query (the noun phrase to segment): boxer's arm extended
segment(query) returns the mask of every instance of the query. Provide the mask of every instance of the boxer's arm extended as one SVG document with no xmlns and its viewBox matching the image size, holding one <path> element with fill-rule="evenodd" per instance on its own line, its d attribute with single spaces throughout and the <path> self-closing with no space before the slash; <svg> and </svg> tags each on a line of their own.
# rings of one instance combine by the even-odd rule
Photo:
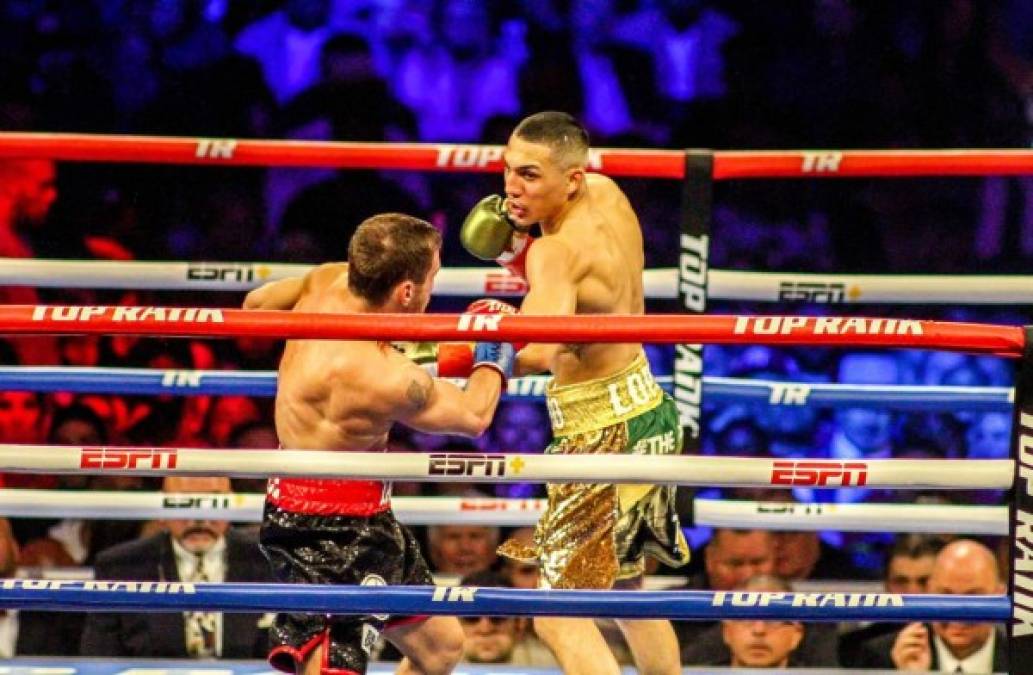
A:
<svg viewBox="0 0 1033 675">
<path fill-rule="evenodd" d="M 258 288 L 251 291 L 246 295 L 243 305 L 244 309 L 291 310 L 304 292 L 314 284 L 324 284 L 329 283 L 339 275 L 347 271 L 347 263 L 328 263 L 315 268 L 303 277 L 291 277 L 267 283 Z"/>
<path fill-rule="evenodd" d="M 497 371 L 486 367 L 475 368 L 467 380 L 466 388 L 462 389 L 447 381 L 432 377 L 419 367 L 410 366 L 405 372 L 402 382 L 404 393 L 401 397 L 397 421 L 422 432 L 442 434 L 456 434 L 474 437 L 481 435 L 490 425 L 502 391 L 502 378 Z"/>
<path fill-rule="evenodd" d="M 574 271 L 577 267 L 574 253 L 566 244 L 547 237 L 540 238 L 528 254 L 526 271 L 529 288 L 521 306 L 521 313 L 532 315 L 575 315 L 577 303 L 577 286 Z M 517 354 L 514 374 L 518 376 L 550 371 L 555 358 L 563 345 L 539 343 L 528 345 Z"/>
</svg>

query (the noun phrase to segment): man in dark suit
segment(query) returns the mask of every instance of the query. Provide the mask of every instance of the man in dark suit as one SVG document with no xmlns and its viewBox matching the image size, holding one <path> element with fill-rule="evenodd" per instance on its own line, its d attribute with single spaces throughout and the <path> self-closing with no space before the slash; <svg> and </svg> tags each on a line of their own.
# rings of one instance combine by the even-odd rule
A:
<svg viewBox="0 0 1033 675">
<path fill-rule="evenodd" d="M 110 580 L 245 582 L 266 582 L 271 580 L 268 564 L 258 548 L 256 537 L 231 530 L 227 522 L 202 520 L 166 521 L 167 531 L 147 538 L 114 546 L 98 555 L 95 565 L 96 578 Z M 81 643 L 81 656 L 214 658 L 263 658 L 267 650 L 267 628 L 262 615 L 206 612 L 156 613 L 95 613 L 88 616 Z M 165 492 L 230 492 L 229 480 L 224 478 L 167 477 L 164 483 Z"/>
<path fill-rule="evenodd" d="M 854 667 L 958 673 L 1008 672 L 1007 644 L 1003 631 L 988 623 L 935 622 L 930 625 L 915 623 L 909 624 L 898 632 L 876 638 L 864 646 L 857 663 L 843 665 Z M 966 595 L 979 594 L 999 594 L 1004 592 L 995 557 L 989 549 L 975 540 L 955 540 L 943 548 L 936 558 L 928 585 L 929 593 Z"/>
</svg>

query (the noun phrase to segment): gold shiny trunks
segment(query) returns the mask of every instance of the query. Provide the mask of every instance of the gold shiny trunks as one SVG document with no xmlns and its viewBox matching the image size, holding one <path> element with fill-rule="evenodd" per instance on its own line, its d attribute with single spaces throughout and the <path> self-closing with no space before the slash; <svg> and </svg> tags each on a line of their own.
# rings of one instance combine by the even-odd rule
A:
<svg viewBox="0 0 1033 675">
<path fill-rule="evenodd" d="M 688 562 L 689 550 L 680 528 L 674 505 L 675 488 L 664 485 L 548 484 L 548 505 L 536 527 L 532 547 L 510 540 L 499 549 L 500 554 L 526 562 L 538 562 L 542 588 L 610 588 L 618 580 L 637 578 L 643 574 L 646 553 L 674 567 Z M 682 432 L 675 404 L 655 382 L 643 353 L 627 367 L 615 374 L 597 380 L 560 387 L 550 385 L 545 393 L 555 438 L 545 452 L 552 454 L 679 454 L 682 448 Z"/>
</svg>

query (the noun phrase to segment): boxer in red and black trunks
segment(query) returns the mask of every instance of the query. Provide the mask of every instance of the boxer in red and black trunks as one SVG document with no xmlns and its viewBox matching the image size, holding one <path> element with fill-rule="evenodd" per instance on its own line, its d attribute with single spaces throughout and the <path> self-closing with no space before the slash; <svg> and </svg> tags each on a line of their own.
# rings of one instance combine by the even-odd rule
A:
<svg viewBox="0 0 1033 675">
<path fill-rule="evenodd" d="M 386 447 L 388 432 L 395 421 L 430 433 L 480 435 L 490 423 L 513 362 L 512 345 L 480 342 L 473 349 L 472 368 L 465 390 L 434 377 L 403 354 L 405 349 L 385 342 L 289 340 L 280 364 L 275 423 L 283 448 L 378 452 Z M 261 543 L 278 577 L 287 582 L 362 585 L 433 584 L 428 570 L 412 534 L 396 520 L 390 508 L 389 482 L 275 478 L 270 480 L 261 533 Z M 246 309 L 282 309 L 326 313 L 420 313 L 426 310 L 439 264 L 440 235 L 429 223 L 403 214 L 380 214 L 361 223 L 348 247 L 349 262 L 321 265 L 305 277 L 275 281 L 247 294 Z M 270 664 L 286 672 L 356 674 L 365 673 L 370 650 L 382 632 L 405 656 L 398 673 L 449 673 L 462 655 L 463 632 L 455 617 L 332 616 L 280 613 L 271 631 Z"/>
</svg>

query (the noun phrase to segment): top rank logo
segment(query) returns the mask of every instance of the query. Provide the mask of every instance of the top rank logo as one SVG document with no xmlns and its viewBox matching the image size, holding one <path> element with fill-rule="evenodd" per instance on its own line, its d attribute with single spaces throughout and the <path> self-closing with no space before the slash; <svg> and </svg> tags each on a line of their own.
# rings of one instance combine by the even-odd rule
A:
<svg viewBox="0 0 1033 675">
<path fill-rule="evenodd" d="M 167 307 L 119 306 L 50 306 L 40 305 L 33 308 L 32 321 L 69 322 L 73 321 L 88 322 L 92 320 L 120 322 L 174 322 L 178 321 L 196 323 L 224 323 L 222 310 L 216 309 Z"/>
<path fill-rule="evenodd" d="M 914 320 L 874 318 L 870 319 L 864 318 L 783 316 L 738 316 L 732 330 L 736 334 L 772 335 L 812 334 L 817 335 L 924 335 L 923 321 Z"/>
</svg>

